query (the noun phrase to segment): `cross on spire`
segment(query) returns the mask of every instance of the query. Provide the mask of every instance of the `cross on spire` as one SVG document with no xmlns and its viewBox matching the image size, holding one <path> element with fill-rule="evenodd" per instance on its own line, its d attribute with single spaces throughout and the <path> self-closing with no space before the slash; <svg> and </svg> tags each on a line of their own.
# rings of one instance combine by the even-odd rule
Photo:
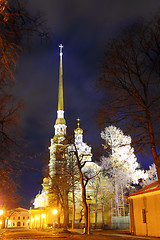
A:
<svg viewBox="0 0 160 240">
<path fill-rule="evenodd" d="M 80 124 L 80 120 L 78 116 L 77 122 L 78 128 Z"/>
<path fill-rule="evenodd" d="M 59 45 L 60 51 L 60 56 L 62 56 L 63 55 L 62 51 L 63 45 L 61 44 Z"/>
</svg>

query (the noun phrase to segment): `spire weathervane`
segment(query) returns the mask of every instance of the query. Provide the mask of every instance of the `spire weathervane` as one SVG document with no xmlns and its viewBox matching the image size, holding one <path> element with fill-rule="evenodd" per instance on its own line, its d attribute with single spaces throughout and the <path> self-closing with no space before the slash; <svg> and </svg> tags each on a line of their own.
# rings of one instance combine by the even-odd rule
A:
<svg viewBox="0 0 160 240">
<path fill-rule="evenodd" d="M 62 44 L 59 45 L 60 51 L 60 56 L 64 55 L 63 54 L 62 50 L 63 46 Z"/>
<path fill-rule="evenodd" d="M 78 128 L 80 124 L 80 120 L 78 116 L 77 122 Z"/>
</svg>

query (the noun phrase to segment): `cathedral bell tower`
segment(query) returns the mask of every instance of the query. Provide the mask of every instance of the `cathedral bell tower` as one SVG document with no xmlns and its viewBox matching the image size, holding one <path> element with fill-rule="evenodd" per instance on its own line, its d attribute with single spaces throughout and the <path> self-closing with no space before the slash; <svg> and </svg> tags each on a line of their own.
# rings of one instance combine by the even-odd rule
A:
<svg viewBox="0 0 160 240">
<path fill-rule="evenodd" d="M 65 139 L 66 131 L 67 125 L 66 127 L 66 122 L 64 116 L 64 112 L 63 93 L 63 77 L 62 58 L 63 55 L 62 50 L 63 47 L 62 44 L 59 46 L 60 50 L 60 57 L 59 76 L 59 82 L 58 99 L 58 103 L 57 118 L 54 126 L 55 130 L 55 134 L 53 138 L 51 140 L 51 145 L 49 148 L 50 152 L 49 169 L 49 174 L 52 178 L 57 172 L 57 165 L 61 164 L 64 161 L 59 161 L 64 159 L 61 156 L 59 160 L 59 156 L 57 153 L 61 152 L 59 150 L 64 148 L 63 141 Z M 65 154 L 62 151 L 63 155 Z"/>
</svg>

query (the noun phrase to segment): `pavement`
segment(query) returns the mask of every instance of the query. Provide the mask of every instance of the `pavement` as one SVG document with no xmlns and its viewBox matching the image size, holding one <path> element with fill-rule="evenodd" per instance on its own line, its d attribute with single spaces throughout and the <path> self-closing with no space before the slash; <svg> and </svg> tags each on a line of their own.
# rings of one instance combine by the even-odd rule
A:
<svg viewBox="0 0 160 240">
<path fill-rule="evenodd" d="M 3 239 L 18 239 L 20 238 L 16 238 L 16 235 L 21 234 L 21 238 L 20 239 L 26 239 L 25 236 L 26 235 L 28 240 L 29 239 L 35 239 L 35 235 L 37 240 L 37 236 L 41 236 L 41 239 L 47 239 L 44 237 L 48 235 L 45 234 L 52 235 L 52 238 L 57 238 L 61 239 L 65 238 L 71 240 L 139 240 L 137 239 L 146 240 L 153 240 L 158 239 L 160 240 L 160 238 L 154 237 L 140 236 L 136 236 L 130 235 L 129 230 L 102 230 L 100 229 L 92 230 L 90 235 L 83 234 L 83 230 L 81 229 L 73 229 L 75 230 L 69 229 L 68 231 L 64 231 L 60 229 L 53 230 L 49 229 L 43 229 L 45 230 L 40 229 L 38 230 L 34 229 L 28 230 L 23 229 L 19 230 L 14 229 L 0 229 L 0 240 Z M 14 238 L 13 234 L 16 234 Z"/>
<path fill-rule="evenodd" d="M 128 229 L 126 230 L 104 230 L 100 229 L 92 230 L 90 235 L 84 235 L 83 234 L 83 230 L 76 229 L 72 230 L 70 229 L 71 232 L 77 232 L 81 234 L 81 238 L 80 238 L 81 240 L 83 235 L 85 237 L 83 238 L 87 240 L 94 240 L 117 239 L 117 240 L 120 239 L 132 240 L 134 239 L 152 240 L 150 239 L 155 240 L 157 239 L 160 240 L 160 237 L 156 237 L 140 236 L 131 235 Z"/>
</svg>

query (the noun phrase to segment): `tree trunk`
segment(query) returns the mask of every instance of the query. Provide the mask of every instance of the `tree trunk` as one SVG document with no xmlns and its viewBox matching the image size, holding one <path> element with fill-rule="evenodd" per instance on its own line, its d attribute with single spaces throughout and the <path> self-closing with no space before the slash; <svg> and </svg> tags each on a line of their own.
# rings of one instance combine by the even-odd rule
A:
<svg viewBox="0 0 160 240">
<path fill-rule="evenodd" d="M 97 184 L 96 189 L 96 199 L 95 203 L 96 201 L 95 210 L 95 229 L 97 226 L 97 213 L 98 199 L 98 193 L 99 187 Z"/>
<path fill-rule="evenodd" d="M 104 200 L 102 203 L 102 227 L 104 230 L 104 209 L 105 211 L 104 207 L 105 203 L 104 205 Z"/>
<path fill-rule="evenodd" d="M 95 230 L 97 227 L 97 196 L 96 194 L 96 199 L 95 212 Z"/>
<path fill-rule="evenodd" d="M 64 203 L 63 201 L 64 205 L 63 209 L 64 213 L 64 216 L 63 229 L 66 230 L 68 229 L 69 220 L 69 216 L 68 201 L 68 193 L 65 192 L 64 195 Z"/>
<path fill-rule="evenodd" d="M 75 225 L 75 201 L 74 192 L 74 188 L 73 186 L 72 195 L 73 206 L 72 215 L 72 229 L 74 229 Z"/>
<path fill-rule="evenodd" d="M 147 109 L 146 111 L 146 115 L 148 126 L 149 136 L 150 134 L 151 149 L 152 155 L 154 159 L 155 165 L 157 171 L 157 175 L 159 183 L 160 183 L 160 164 L 159 157 L 157 153 L 156 147 L 156 143 L 153 131 L 152 123 L 149 112 L 148 111 Z"/>
<path fill-rule="evenodd" d="M 114 168 L 115 174 L 115 215 L 118 216 L 119 216 L 119 212 L 118 199 L 117 185 L 116 176 L 116 171 Z"/>
<path fill-rule="evenodd" d="M 122 200 L 123 212 L 123 216 L 125 216 L 125 208 L 124 197 L 123 186 L 121 184 L 121 190 Z"/>
<path fill-rule="evenodd" d="M 58 228 L 60 228 L 60 206 L 61 208 L 59 201 L 59 195 L 57 193 L 57 209 L 58 207 L 57 220 Z"/>
<path fill-rule="evenodd" d="M 82 197 L 84 212 L 84 217 L 85 225 L 85 229 L 84 233 L 87 234 L 88 230 L 88 208 L 86 200 L 86 191 L 83 180 L 83 176 L 81 172 L 80 176 L 80 180 L 82 189 Z"/>
<path fill-rule="evenodd" d="M 84 213 L 85 229 L 84 233 L 87 234 L 88 230 L 88 208 L 86 200 L 86 190 L 83 180 L 83 174 L 82 174 L 80 162 L 77 150 L 76 149 L 75 154 L 77 161 L 78 169 L 80 178 L 80 182 L 82 190 L 82 198 Z"/>
</svg>

